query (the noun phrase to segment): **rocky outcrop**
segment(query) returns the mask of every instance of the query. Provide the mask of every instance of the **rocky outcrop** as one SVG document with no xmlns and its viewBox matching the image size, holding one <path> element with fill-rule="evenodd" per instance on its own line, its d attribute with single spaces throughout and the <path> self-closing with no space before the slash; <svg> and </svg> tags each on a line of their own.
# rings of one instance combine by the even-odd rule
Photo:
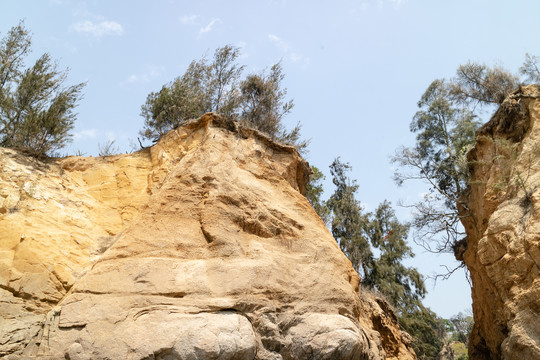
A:
<svg viewBox="0 0 540 360">
<path fill-rule="evenodd" d="M 71 157 L 42 163 L 5 148 L 0 151 L 0 358 L 15 359 L 414 359 L 407 335 L 400 331 L 395 317 L 385 302 L 358 290 L 359 278 L 322 222 L 302 194 L 310 169 L 294 148 L 277 144 L 254 130 L 245 129 L 212 113 L 168 133 L 155 146 L 132 154 L 98 158 Z"/>
<path fill-rule="evenodd" d="M 470 192 L 465 200 L 468 208 L 462 209 L 463 221 L 467 231 L 466 249 L 462 256 L 471 274 L 473 307 L 475 324 L 469 343 L 470 359 L 540 359 L 540 90 L 535 86 L 527 86 L 517 90 L 508 97 L 490 121 L 479 130 L 475 148 L 469 153 L 472 175 Z"/>
</svg>

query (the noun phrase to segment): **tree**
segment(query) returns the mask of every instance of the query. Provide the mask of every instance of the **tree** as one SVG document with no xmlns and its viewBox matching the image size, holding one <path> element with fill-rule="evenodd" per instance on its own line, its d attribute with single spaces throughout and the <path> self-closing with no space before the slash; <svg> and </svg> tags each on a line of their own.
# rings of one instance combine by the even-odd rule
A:
<svg viewBox="0 0 540 360">
<path fill-rule="evenodd" d="M 422 360 L 427 359 L 436 359 L 443 346 L 443 340 L 445 336 L 445 327 L 442 319 L 438 318 L 436 314 L 428 308 L 421 305 L 418 308 L 405 312 L 400 316 L 399 320 L 400 326 L 413 337 L 412 345 L 418 359 Z"/>
<path fill-rule="evenodd" d="M 192 61 L 185 73 L 165 86 L 157 93 L 150 93 L 141 109 L 141 115 L 145 118 L 144 127 L 140 133 L 145 138 L 155 142 L 167 132 L 186 121 L 200 116 L 207 112 L 215 112 L 230 118 L 239 118 L 242 123 L 265 133 L 275 140 L 294 145 L 300 150 L 304 150 L 308 142 L 300 140 L 300 125 L 298 124 L 290 131 L 285 130 L 282 119 L 290 112 L 294 105 L 293 101 L 285 99 L 287 90 L 281 86 L 284 76 L 281 63 L 274 64 L 268 73 L 264 71 L 257 74 L 252 74 L 241 80 L 242 72 L 246 66 L 237 64 L 237 60 L 240 55 L 239 49 L 229 45 L 217 49 L 211 62 L 204 56 L 199 60 Z"/>
<path fill-rule="evenodd" d="M 414 257 L 412 250 L 406 243 L 409 227 L 405 224 L 401 224 L 395 216 L 395 212 L 388 201 L 384 201 L 378 207 L 374 213 L 369 215 L 369 222 L 367 226 L 367 233 L 374 248 L 378 250 L 379 256 L 372 262 L 370 271 L 363 284 L 380 292 L 396 309 L 400 314 L 418 307 L 426 293 L 423 277 L 416 268 L 407 267 L 402 263 L 404 259 Z"/>
<path fill-rule="evenodd" d="M 501 104 L 508 94 L 519 85 L 519 80 L 516 76 L 499 66 L 489 67 L 484 64 L 480 64 L 472 62 L 468 62 L 467 64 L 459 66 L 457 70 L 456 75 L 450 82 L 450 94 L 454 100 L 460 103 L 468 105 L 476 105 Z"/>
<path fill-rule="evenodd" d="M 328 209 L 332 212 L 331 231 L 343 252 L 349 259 L 363 281 L 367 278 L 373 266 L 373 255 L 370 248 L 369 241 L 365 235 L 365 230 L 368 220 L 366 215 L 362 213 L 362 207 L 355 197 L 358 186 L 355 181 L 351 181 L 346 173 L 351 170 L 349 163 L 342 163 L 338 157 L 330 166 L 331 173 L 333 182 L 336 187 L 335 191 L 331 196 L 327 202 Z"/>
<path fill-rule="evenodd" d="M 259 130 L 269 135 L 274 139 L 287 143 L 296 144 L 301 150 L 307 146 L 307 142 L 300 142 L 300 125 L 298 124 L 290 131 L 286 130 L 282 122 L 283 117 L 289 113 L 294 106 L 293 100 L 285 101 L 285 97 L 287 93 L 286 89 L 282 89 L 281 84 L 284 78 L 281 63 L 277 63 L 271 67 L 268 75 L 265 70 L 258 74 L 252 74 L 242 81 L 240 85 L 241 97 L 240 101 L 241 119 L 244 124 Z"/>
<path fill-rule="evenodd" d="M 520 74 L 526 76 L 526 80 L 531 83 L 540 84 L 540 76 L 539 61 L 540 61 L 539 57 L 532 55 L 527 53 L 525 57 L 525 61 L 523 65 L 519 69 Z"/>
<path fill-rule="evenodd" d="M 406 240 L 409 228 L 409 224 L 400 224 L 390 203 L 385 200 L 373 213 L 365 214 L 355 196 L 358 189 L 356 182 L 348 177 L 347 172 L 351 169 L 349 164 L 343 163 L 337 157 L 330 167 L 335 190 L 326 204 L 331 212 L 331 231 L 344 253 L 351 261 L 356 271 L 360 274 L 362 285 L 383 295 L 396 310 L 401 325 L 413 338 L 413 346 L 420 359 L 434 359 L 441 349 L 444 336 L 444 327 L 442 321 L 429 309 L 423 306 L 421 302 L 426 292 L 423 278 L 417 270 L 403 265 L 403 260 L 414 255 Z"/>
<path fill-rule="evenodd" d="M 403 259 L 415 256 L 406 242 L 409 226 L 399 222 L 389 202 L 384 201 L 378 207 L 375 212 L 369 215 L 369 221 L 366 228 L 374 253 L 378 253 L 371 263 L 372 268 L 362 284 L 379 292 L 389 301 L 396 311 L 401 325 L 413 338 L 413 347 L 419 359 L 434 359 L 441 349 L 445 333 L 442 321 L 430 309 L 423 306 L 422 300 L 425 296 L 426 291 L 423 277 L 416 268 L 403 266 Z"/>
<path fill-rule="evenodd" d="M 336 187 L 335 191 L 325 205 L 330 212 L 331 231 L 343 252 L 351 261 L 355 269 L 361 276 L 362 285 L 375 290 L 384 295 L 399 312 L 416 307 L 425 295 L 425 288 L 422 276 L 415 268 L 409 268 L 401 264 L 403 260 L 414 255 L 411 249 L 406 243 L 409 226 L 400 223 L 397 219 L 390 203 L 385 201 L 371 214 L 364 214 L 361 206 L 355 197 L 358 186 L 355 181 L 349 179 L 346 173 L 351 169 L 349 163 L 342 163 L 338 157 L 330 166 L 333 182 Z M 313 203 L 320 204 L 319 195 L 323 188 L 318 188 L 315 194 Z M 374 249 L 377 249 L 378 257 L 374 255 Z M 322 174 L 316 172 L 319 179 Z"/>
<path fill-rule="evenodd" d="M 218 112 L 226 116 L 233 116 L 238 106 L 238 81 L 245 66 L 236 65 L 236 60 L 240 54 L 239 49 L 229 45 L 215 50 L 213 61 L 209 64 L 205 55 L 199 60 L 192 61 L 183 75 L 164 87 L 157 93 L 150 93 L 141 109 L 141 114 L 145 120 L 144 127 L 140 134 L 145 138 L 154 142 L 170 130 L 177 127 L 187 120 L 196 118 L 207 112 Z"/>
<path fill-rule="evenodd" d="M 240 55 L 240 49 L 229 45 L 225 46 L 217 49 L 214 56 L 214 61 L 207 68 L 208 88 L 207 92 L 209 96 L 211 111 L 217 112 L 226 116 L 231 116 L 236 113 L 238 105 L 238 82 L 245 66 L 240 66 L 236 64 L 236 60 Z"/>
<path fill-rule="evenodd" d="M 321 182 L 325 179 L 324 174 L 316 167 L 312 167 L 313 173 L 310 177 L 308 182 L 306 186 L 306 197 L 317 213 L 321 218 L 325 224 L 329 224 L 330 220 L 330 211 L 325 201 L 321 197 L 323 193 L 323 186 Z"/>
<path fill-rule="evenodd" d="M 22 20 L 17 26 L 11 28 L 7 35 L 0 41 L 0 146 L 16 148 L 20 148 L 37 157 L 48 155 L 65 146 L 72 139 L 70 135 L 76 116 L 73 111 L 78 101 L 82 96 L 81 91 L 85 84 L 83 83 L 64 88 L 64 83 L 67 77 L 67 71 L 59 71 L 48 53 L 41 55 L 32 67 L 24 69 L 24 58 L 31 52 L 31 37 Z"/>
<path fill-rule="evenodd" d="M 456 315 L 450 318 L 450 320 L 454 328 L 454 335 L 457 341 L 463 342 L 467 347 L 470 333 L 471 333 L 474 323 L 472 316 L 465 314 L 461 312 Z"/>
<path fill-rule="evenodd" d="M 460 209 L 466 211 L 466 204 L 461 201 L 460 197 L 467 187 L 468 173 L 466 154 L 474 143 L 476 130 L 479 126 L 478 117 L 467 108 L 459 107 L 451 100 L 450 88 L 444 80 L 434 80 L 422 96 L 418 104 L 420 109 L 413 118 L 410 128 L 416 135 L 416 145 L 410 148 L 404 147 L 398 150 L 392 160 L 400 166 L 394 177 L 399 186 L 407 180 L 418 179 L 425 181 L 429 186 L 429 193 L 425 195 L 423 200 L 413 205 L 413 225 L 417 231 L 415 241 L 430 251 L 439 252 L 452 251 L 452 246 L 465 235 L 460 223 Z M 402 168 L 413 169 L 411 173 L 402 172 Z"/>
</svg>

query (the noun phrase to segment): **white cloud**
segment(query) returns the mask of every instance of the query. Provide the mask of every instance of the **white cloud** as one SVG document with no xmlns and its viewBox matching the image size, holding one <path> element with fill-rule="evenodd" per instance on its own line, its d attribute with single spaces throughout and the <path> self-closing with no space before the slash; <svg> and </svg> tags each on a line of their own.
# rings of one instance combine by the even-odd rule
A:
<svg viewBox="0 0 540 360">
<path fill-rule="evenodd" d="M 73 136 L 74 136 L 75 139 L 94 138 L 97 136 L 97 129 L 86 129 L 79 132 L 75 132 Z"/>
<path fill-rule="evenodd" d="M 133 74 L 129 76 L 126 80 L 126 82 L 131 83 L 135 83 L 140 81 L 140 77 L 136 74 Z"/>
<path fill-rule="evenodd" d="M 114 21 L 108 21 L 94 22 L 89 20 L 77 22 L 71 26 L 76 32 L 87 33 L 99 38 L 105 35 L 122 35 L 124 31 L 123 27 L 118 23 Z"/>
<path fill-rule="evenodd" d="M 292 47 L 285 41 L 279 37 L 273 34 L 269 34 L 268 37 L 270 41 L 274 43 L 277 48 L 284 53 L 285 53 L 287 58 L 291 61 L 295 63 L 299 63 L 305 66 L 309 65 L 310 61 L 309 57 L 305 57 L 297 52 L 291 51 Z"/>
<path fill-rule="evenodd" d="M 211 20 L 209 24 L 199 30 L 199 34 L 203 34 L 211 31 L 214 26 L 219 23 L 222 23 L 222 20 L 218 18 L 214 18 L 216 19 Z"/>
<path fill-rule="evenodd" d="M 197 20 L 199 17 L 199 15 L 186 15 L 179 19 L 182 24 L 190 25 L 194 25 L 197 24 Z"/>
<path fill-rule="evenodd" d="M 147 71 L 137 74 L 132 74 L 128 76 L 122 84 L 127 83 L 131 84 L 140 83 L 146 83 L 150 82 L 161 75 L 165 69 L 164 65 L 159 67 L 154 66 L 150 66 Z"/>
<path fill-rule="evenodd" d="M 281 51 L 286 52 L 288 51 L 290 47 L 287 43 L 277 36 L 272 34 L 269 34 L 268 37 Z"/>
</svg>

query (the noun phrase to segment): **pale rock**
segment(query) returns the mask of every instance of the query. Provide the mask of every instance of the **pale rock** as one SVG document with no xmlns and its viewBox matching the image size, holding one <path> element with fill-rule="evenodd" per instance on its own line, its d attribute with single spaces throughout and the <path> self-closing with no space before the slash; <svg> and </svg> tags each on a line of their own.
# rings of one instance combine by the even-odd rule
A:
<svg viewBox="0 0 540 360">
<path fill-rule="evenodd" d="M 0 180 L 2 185 L 0 219 L 0 318 L 0 355 L 10 359 L 253 359 L 264 360 L 309 359 L 415 359 L 409 337 L 399 330 L 396 317 L 385 302 L 359 290 L 359 277 L 303 194 L 310 168 L 293 147 L 277 144 L 265 136 L 211 113 L 169 132 L 153 147 L 128 155 L 93 158 L 72 157 L 41 163 L 12 150 L 0 149 Z"/>
<path fill-rule="evenodd" d="M 540 201 L 540 89 L 532 85 L 515 90 L 504 102 L 492 119 L 479 130 L 476 144 L 468 156 L 471 163 L 472 175 L 470 193 L 465 197 L 469 211 L 462 207 L 461 213 L 467 234 L 467 247 L 463 257 L 471 275 L 474 322 L 474 327 L 469 343 L 469 359 L 515 359 L 519 360 L 540 359 Z M 507 145 L 499 145 L 505 142 L 515 147 L 515 153 L 509 153 Z"/>
</svg>

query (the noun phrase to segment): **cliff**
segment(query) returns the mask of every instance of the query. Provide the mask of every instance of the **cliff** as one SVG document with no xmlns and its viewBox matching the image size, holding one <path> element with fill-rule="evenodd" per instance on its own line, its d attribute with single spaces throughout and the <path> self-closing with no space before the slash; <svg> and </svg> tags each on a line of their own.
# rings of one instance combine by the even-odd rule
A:
<svg viewBox="0 0 540 360">
<path fill-rule="evenodd" d="M 470 272 L 472 283 L 473 309 L 475 324 L 469 343 L 470 359 L 540 359 L 540 111 L 540 89 L 536 86 L 527 86 L 517 90 L 507 98 L 490 121 L 479 130 L 476 144 L 469 154 L 472 174 L 470 193 L 464 199 L 467 205 L 462 209 L 462 217 L 467 233 L 466 250 L 457 256 L 463 258 Z"/>
<path fill-rule="evenodd" d="M 168 133 L 153 147 L 131 154 L 97 158 L 76 157 L 40 162 L 9 149 L 0 149 L 0 355 L 10 359 L 398 359 L 415 359 L 406 336 L 399 330 L 396 319 L 386 303 L 358 289 L 360 279 L 302 193 L 311 169 L 294 148 L 277 144 L 261 134 L 210 113 Z"/>
</svg>

